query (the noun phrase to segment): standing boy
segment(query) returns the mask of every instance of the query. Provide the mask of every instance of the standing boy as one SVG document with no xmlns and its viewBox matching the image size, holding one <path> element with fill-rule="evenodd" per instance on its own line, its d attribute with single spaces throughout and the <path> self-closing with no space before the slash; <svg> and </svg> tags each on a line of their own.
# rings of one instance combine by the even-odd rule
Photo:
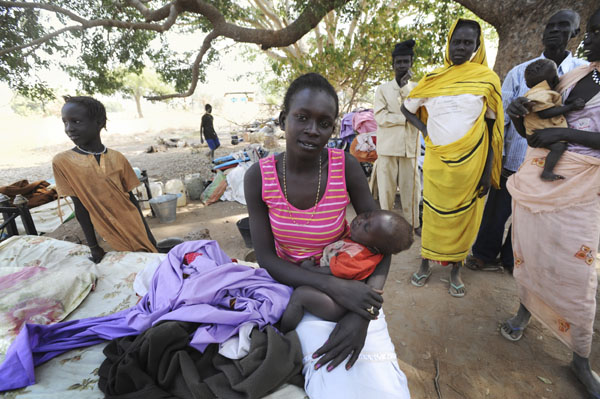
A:
<svg viewBox="0 0 600 399">
<path fill-rule="evenodd" d="M 92 260 L 96 263 L 101 261 L 105 253 L 96 240 L 95 229 L 113 249 L 119 251 L 157 252 L 154 239 L 141 213 L 137 200 L 131 190 L 141 184 L 127 160 L 120 152 L 107 148 L 101 141 L 100 132 L 106 125 L 106 112 L 103 104 L 91 97 L 66 97 L 61 113 L 66 133 L 76 146 L 71 149 L 58 154 L 51 160 L 58 194 L 63 197 L 70 196 L 75 206 L 75 215 L 82 228 L 92 255 Z"/>
<path fill-rule="evenodd" d="M 206 103 L 205 108 L 206 113 L 203 116 L 201 122 L 201 134 L 204 138 L 209 146 L 209 150 L 206 155 L 212 161 L 214 158 L 214 152 L 220 145 L 218 137 L 214 129 L 213 122 L 213 117 L 211 114 L 212 110 L 212 106 Z"/>
</svg>

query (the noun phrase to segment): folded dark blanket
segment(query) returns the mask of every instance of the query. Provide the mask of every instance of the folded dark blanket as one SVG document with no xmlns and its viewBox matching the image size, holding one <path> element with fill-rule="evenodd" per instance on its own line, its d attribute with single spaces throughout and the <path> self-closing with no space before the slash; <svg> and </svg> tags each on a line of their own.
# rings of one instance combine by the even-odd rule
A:
<svg viewBox="0 0 600 399">
<path fill-rule="evenodd" d="M 176 321 L 167 321 L 154 326 L 138 336 L 123 337 L 111 341 L 103 351 L 107 358 L 99 369 L 99 387 L 105 394 L 107 398 L 133 399 L 176 398 L 211 399 L 215 398 L 242 399 L 260 398 L 273 391 L 286 382 L 302 386 L 302 353 L 299 341 L 295 331 L 282 336 L 270 324 L 262 331 L 254 329 L 251 335 L 251 346 L 249 354 L 241 360 L 231 360 L 218 354 L 218 344 L 212 344 L 202 353 L 188 345 L 190 337 L 199 324 Z"/>
</svg>

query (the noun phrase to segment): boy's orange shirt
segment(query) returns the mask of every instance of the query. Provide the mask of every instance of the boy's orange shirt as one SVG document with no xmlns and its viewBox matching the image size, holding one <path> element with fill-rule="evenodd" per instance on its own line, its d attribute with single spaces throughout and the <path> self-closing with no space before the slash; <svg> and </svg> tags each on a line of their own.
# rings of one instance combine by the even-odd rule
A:
<svg viewBox="0 0 600 399">
<path fill-rule="evenodd" d="M 103 239 L 107 241 L 112 248 L 118 251 L 157 252 L 156 248 L 150 242 L 142 219 L 138 210 L 129 198 L 129 192 L 140 184 L 139 180 L 126 158 L 118 151 L 107 149 L 106 153 L 101 154 L 99 164 L 93 155 L 81 154 L 71 150 L 65 151 L 58 154 L 53 158 L 52 165 L 58 194 L 62 197 L 71 196 L 77 197 L 89 213 L 93 226 Z"/>
</svg>

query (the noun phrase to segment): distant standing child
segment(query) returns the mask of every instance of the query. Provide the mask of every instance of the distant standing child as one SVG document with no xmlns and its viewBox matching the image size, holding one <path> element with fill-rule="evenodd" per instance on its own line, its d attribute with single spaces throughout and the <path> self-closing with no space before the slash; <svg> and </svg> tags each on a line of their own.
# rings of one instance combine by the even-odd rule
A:
<svg viewBox="0 0 600 399">
<path fill-rule="evenodd" d="M 63 197 L 70 196 L 74 203 L 76 217 L 81 226 L 92 254 L 92 260 L 96 263 L 101 261 L 105 253 L 96 241 L 95 228 L 112 248 L 118 251 L 156 252 L 156 243 L 141 213 L 137 200 L 131 191 L 141 183 L 127 160 L 122 154 L 103 145 L 100 136 L 100 131 L 106 127 L 106 112 L 103 104 L 91 97 L 76 97 L 64 96 L 65 102 L 61 112 L 66 133 L 76 146 L 72 149 L 59 153 L 53 158 L 52 165 L 58 194 Z"/>
<path fill-rule="evenodd" d="M 213 117 L 211 114 L 212 110 L 212 106 L 206 103 L 205 108 L 206 113 L 203 116 L 201 122 L 201 134 L 204 138 L 208 145 L 210 150 L 205 154 L 210 158 L 211 162 L 214 158 L 214 152 L 220 145 L 218 137 L 214 129 L 213 122 Z"/>
<path fill-rule="evenodd" d="M 299 266 L 313 271 L 328 274 L 347 279 L 363 280 L 372 275 L 377 277 L 377 266 L 384 256 L 398 253 L 409 248 L 413 241 L 413 235 L 412 226 L 401 216 L 395 212 L 384 210 L 376 210 L 360 214 L 354 218 L 350 226 L 350 238 L 343 239 L 332 243 L 325 248 L 319 265 L 315 265 L 313 258 L 302 261 Z M 329 295 L 310 286 L 301 286 L 295 289 L 281 320 L 281 330 L 285 333 L 296 328 L 303 316 L 305 310 L 320 318 L 331 321 L 339 321 L 348 310 L 335 302 Z M 371 307 L 369 312 L 375 312 Z"/>
<path fill-rule="evenodd" d="M 552 60 L 543 58 L 529 64 L 525 70 L 524 76 L 527 85 L 530 89 L 524 96 L 530 100 L 528 107 L 532 111 L 523 118 L 527 136 L 533 134 L 535 130 L 554 127 L 568 127 L 564 114 L 574 110 L 581 110 L 585 105 L 585 100 L 578 98 L 568 104 L 562 105 L 562 99 L 560 94 L 553 90 L 559 83 L 559 79 L 556 65 Z M 555 142 L 547 147 L 550 151 L 546 157 L 541 179 L 551 181 L 565 178 L 552 172 L 567 147 L 567 142 Z"/>
</svg>

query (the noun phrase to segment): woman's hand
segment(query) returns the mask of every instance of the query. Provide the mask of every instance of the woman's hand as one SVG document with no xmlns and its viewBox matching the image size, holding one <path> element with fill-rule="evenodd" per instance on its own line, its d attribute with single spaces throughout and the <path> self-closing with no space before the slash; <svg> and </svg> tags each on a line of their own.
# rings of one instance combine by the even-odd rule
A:
<svg viewBox="0 0 600 399">
<path fill-rule="evenodd" d="M 487 170 L 488 168 L 485 169 L 483 173 L 477 186 L 476 191 L 479 191 L 478 197 L 480 198 L 484 197 L 488 193 L 491 186 L 491 170 Z"/>
<path fill-rule="evenodd" d="M 330 362 L 326 371 L 331 371 L 349 356 L 351 357 L 346 364 L 346 369 L 350 369 L 356 361 L 365 343 L 369 321 L 358 315 L 349 311 L 338 323 L 330 335 L 328 341 L 313 354 L 313 358 L 321 357 L 315 365 L 315 370 Z"/>
<path fill-rule="evenodd" d="M 571 129 L 565 128 L 546 128 L 544 129 L 540 129 L 534 130 L 534 134 L 528 136 L 527 139 L 528 145 L 532 147 L 546 147 L 556 142 L 566 140 L 568 141 L 568 135 Z"/>
<path fill-rule="evenodd" d="M 363 317 L 365 320 L 374 320 L 378 314 L 383 302 L 382 291 L 378 291 L 372 288 L 363 282 L 354 280 L 347 280 L 331 276 L 331 281 L 328 288 L 325 292 L 329 295 L 339 304 L 351 312 Z"/>
</svg>

